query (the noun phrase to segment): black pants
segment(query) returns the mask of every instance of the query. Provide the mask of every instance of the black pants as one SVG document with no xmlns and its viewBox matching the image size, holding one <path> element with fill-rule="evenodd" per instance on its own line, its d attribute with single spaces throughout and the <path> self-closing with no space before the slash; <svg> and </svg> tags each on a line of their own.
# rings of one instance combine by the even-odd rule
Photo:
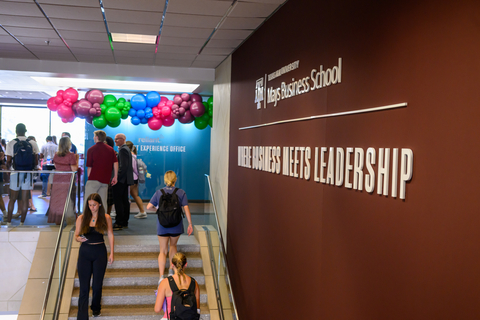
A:
<svg viewBox="0 0 480 320">
<path fill-rule="evenodd" d="M 79 296 L 77 320 L 88 320 L 88 308 L 90 285 L 90 280 L 93 273 L 92 290 L 92 302 L 91 307 L 92 311 L 100 313 L 101 308 L 102 286 L 108 260 L 107 256 L 107 252 L 105 244 L 90 245 L 88 244 L 84 244 L 80 245 L 77 267 L 80 285 L 80 291 Z"/>
<path fill-rule="evenodd" d="M 117 182 L 113 187 L 113 192 L 114 200 L 116 215 L 116 224 L 123 226 L 128 226 L 128 222 L 130 214 L 130 205 L 128 193 L 128 184 L 124 183 Z"/>
</svg>

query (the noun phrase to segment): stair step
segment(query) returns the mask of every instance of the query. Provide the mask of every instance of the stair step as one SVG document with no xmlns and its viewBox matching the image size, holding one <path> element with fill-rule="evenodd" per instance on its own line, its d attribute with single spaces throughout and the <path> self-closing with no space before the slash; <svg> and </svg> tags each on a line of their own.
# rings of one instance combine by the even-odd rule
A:
<svg viewBox="0 0 480 320">
<path fill-rule="evenodd" d="M 163 310 L 160 314 L 155 313 L 153 309 L 153 305 L 145 306 L 140 306 L 130 307 L 121 305 L 111 306 L 102 306 L 101 315 L 101 320 L 139 320 L 160 319 L 163 314 Z M 209 311 L 206 306 L 201 305 L 201 313 L 200 320 L 210 320 L 210 315 Z M 76 320 L 77 311 L 77 307 L 71 307 L 68 320 Z"/>
<path fill-rule="evenodd" d="M 158 271 L 145 271 L 135 272 L 133 275 L 131 271 L 114 270 L 116 269 L 110 270 L 107 269 L 106 275 L 103 282 L 103 287 L 120 287 L 137 286 L 154 286 L 158 285 L 159 276 Z M 205 285 L 205 278 L 204 273 L 194 272 L 196 270 L 189 270 L 193 272 L 187 272 L 191 276 L 198 282 L 199 285 Z M 74 287 L 79 287 L 79 279 L 75 277 L 74 282 Z"/>
<path fill-rule="evenodd" d="M 110 269 L 158 269 L 158 256 L 154 259 L 148 259 L 148 257 L 138 256 L 129 256 L 131 255 L 123 256 L 115 255 L 115 260 L 113 264 L 107 266 L 107 270 Z M 193 268 L 197 268 L 198 269 L 203 268 L 203 263 L 201 257 L 187 257 L 189 271 Z M 167 259 L 165 266 L 167 269 L 169 266 L 169 260 Z"/>
<path fill-rule="evenodd" d="M 135 244 L 131 245 L 129 244 L 115 245 L 115 253 L 133 253 L 137 254 L 146 253 L 159 253 L 159 247 L 158 243 L 156 244 L 150 244 Z M 180 244 L 180 242 L 177 246 L 177 251 L 185 253 L 188 257 L 188 253 L 200 253 L 200 244 Z M 106 250 L 110 251 L 108 245 Z"/>
</svg>

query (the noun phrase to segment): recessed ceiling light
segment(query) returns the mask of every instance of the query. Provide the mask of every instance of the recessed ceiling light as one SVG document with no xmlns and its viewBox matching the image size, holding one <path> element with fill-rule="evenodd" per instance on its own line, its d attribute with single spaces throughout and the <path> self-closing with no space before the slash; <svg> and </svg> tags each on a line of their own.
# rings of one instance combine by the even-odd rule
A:
<svg viewBox="0 0 480 320">
<path fill-rule="evenodd" d="M 151 44 L 155 44 L 156 42 L 156 37 L 158 36 L 152 35 L 131 34 L 119 33 L 111 33 L 113 43 L 114 42 L 125 42 L 132 43 Z"/>
<path fill-rule="evenodd" d="M 81 88 L 100 89 L 120 90 L 127 91 L 146 91 L 169 92 L 193 92 L 200 84 L 169 83 L 165 82 L 126 81 L 116 80 L 84 79 L 82 78 L 70 78 L 48 77 L 30 77 L 43 85 L 49 86 Z"/>
</svg>

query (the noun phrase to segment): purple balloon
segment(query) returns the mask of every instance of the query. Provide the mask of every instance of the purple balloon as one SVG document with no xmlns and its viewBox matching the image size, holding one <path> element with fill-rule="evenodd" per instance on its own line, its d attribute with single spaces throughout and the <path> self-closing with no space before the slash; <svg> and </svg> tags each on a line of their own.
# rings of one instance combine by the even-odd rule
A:
<svg viewBox="0 0 480 320">
<path fill-rule="evenodd" d="M 92 124 L 93 118 L 94 117 L 86 117 L 85 119 L 87 123 Z"/>
<path fill-rule="evenodd" d="M 179 121 L 184 124 L 190 123 L 194 121 L 194 117 L 191 115 L 190 111 L 186 111 L 184 115 L 178 118 Z"/>
<path fill-rule="evenodd" d="M 183 101 L 180 105 L 180 107 L 186 109 L 186 110 L 189 109 L 189 106 L 187 101 Z"/>
<path fill-rule="evenodd" d="M 180 95 L 178 95 L 178 94 L 174 96 L 173 100 L 174 104 L 177 104 L 178 105 L 183 101 Z"/>
<path fill-rule="evenodd" d="M 104 95 L 103 94 L 100 90 L 96 89 L 94 89 L 88 91 L 85 96 L 85 99 L 91 102 L 92 103 L 99 103 L 99 104 L 103 103 L 104 99 Z"/>
<path fill-rule="evenodd" d="M 188 101 L 190 99 L 190 95 L 188 93 L 185 93 L 181 94 L 181 99 L 184 101 Z"/>
<path fill-rule="evenodd" d="M 89 113 L 92 107 L 92 103 L 85 99 L 82 99 L 77 102 L 76 103 L 76 110 L 79 117 L 86 117 L 93 114 Z"/>
<path fill-rule="evenodd" d="M 179 117 L 180 116 L 176 113 L 172 112 L 171 115 L 172 118 L 174 119 L 178 119 Z"/>
<path fill-rule="evenodd" d="M 171 109 L 172 107 L 172 111 L 173 110 L 179 109 L 179 105 L 175 104 L 173 105 L 172 105 Z"/>
<path fill-rule="evenodd" d="M 202 98 L 199 94 L 195 93 L 190 96 L 190 101 L 195 102 L 202 102 L 203 99 Z"/>
<path fill-rule="evenodd" d="M 185 108 L 181 107 L 178 109 L 178 113 L 181 115 L 184 115 L 185 111 L 186 111 Z"/>
<path fill-rule="evenodd" d="M 202 102 L 196 101 L 191 104 L 190 109 L 191 114 L 195 117 L 199 117 L 203 115 L 205 112 L 205 107 Z"/>
</svg>

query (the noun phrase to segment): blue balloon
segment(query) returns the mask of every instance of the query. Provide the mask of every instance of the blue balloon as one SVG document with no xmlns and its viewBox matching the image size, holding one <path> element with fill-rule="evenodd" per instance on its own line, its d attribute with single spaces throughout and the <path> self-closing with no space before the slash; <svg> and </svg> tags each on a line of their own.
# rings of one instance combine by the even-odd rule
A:
<svg viewBox="0 0 480 320">
<path fill-rule="evenodd" d="M 148 119 L 144 117 L 145 118 L 141 118 L 140 121 L 143 125 L 144 124 L 148 123 Z"/>
<path fill-rule="evenodd" d="M 152 113 L 152 108 L 149 108 L 148 106 L 144 109 L 145 113 Z"/>
<path fill-rule="evenodd" d="M 153 114 L 151 111 L 150 113 L 146 113 L 145 116 L 145 118 L 149 119 L 154 116 L 153 115 Z"/>
<path fill-rule="evenodd" d="M 131 117 L 135 117 L 136 115 L 136 110 L 132 108 L 130 108 L 129 112 L 129 116 Z"/>
<path fill-rule="evenodd" d="M 140 94 L 137 94 L 133 96 L 130 101 L 131 107 L 135 109 L 136 110 L 140 110 L 145 109 L 146 105 L 146 99 L 144 95 Z"/>
<path fill-rule="evenodd" d="M 135 116 L 131 118 L 131 122 L 133 125 L 137 125 L 141 123 L 141 120 L 137 117 Z"/>
<path fill-rule="evenodd" d="M 137 117 L 141 119 L 145 117 L 145 111 L 143 110 L 137 110 L 136 115 Z"/>
<path fill-rule="evenodd" d="M 156 92 L 152 91 L 150 92 L 148 92 L 146 96 L 147 107 L 152 108 L 158 105 L 161 99 L 160 95 Z"/>
</svg>

